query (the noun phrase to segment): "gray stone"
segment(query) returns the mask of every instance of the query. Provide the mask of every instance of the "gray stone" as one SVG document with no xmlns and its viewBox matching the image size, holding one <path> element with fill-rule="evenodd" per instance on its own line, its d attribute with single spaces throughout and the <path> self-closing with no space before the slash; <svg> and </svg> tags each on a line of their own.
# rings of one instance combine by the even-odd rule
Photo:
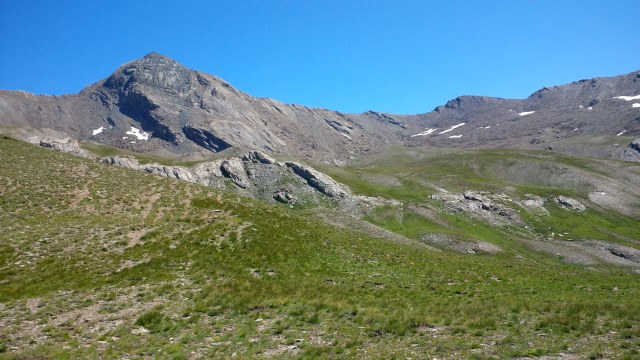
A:
<svg viewBox="0 0 640 360">
<path fill-rule="evenodd" d="M 281 190 L 274 192 L 273 197 L 276 201 L 288 204 L 294 202 L 295 198 L 293 196 L 289 191 L 281 189 Z"/>
<path fill-rule="evenodd" d="M 636 139 L 627 146 L 624 151 L 621 157 L 623 159 L 621 160 L 632 161 L 640 161 L 640 138 Z"/>
<path fill-rule="evenodd" d="M 584 205 L 577 200 L 574 199 L 566 196 L 560 195 L 561 196 L 557 196 L 554 200 L 555 201 L 563 207 L 568 210 L 574 210 L 578 212 L 583 212 L 586 208 Z"/>
<path fill-rule="evenodd" d="M 136 170 L 140 170 L 140 165 L 136 159 L 127 157 L 128 158 L 116 157 L 106 157 L 101 159 L 102 162 L 108 164 L 117 166 Z"/>
<path fill-rule="evenodd" d="M 222 160 L 217 160 L 215 161 L 207 162 L 199 164 L 193 167 L 192 171 L 196 177 L 202 179 L 210 177 L 222 177 L 223 175 L 221 170 Z"/>
<path fill-rule="evenodd" d="M 222 174 L 226 177 L 230 178 L 234 183 L 241 188 L 246 189 L 250 186 L 249 178 L 248 180 L 245 169 L 243 164 L 240 159 L 229 159 L 223 161 L 221 166 Z"/>
<path fill-rule="evenodd" d="M 96 159 L 96 156 L 80 147 L 78 141 L 68 138 L 62 138 L 62 139 L 47 137 L 34 136 L 28 139 L 27 138 L 27 142 L 47 148 L 50 148 L 60 152 L 67 153 L 78 156 L 90 159 Z"/>
<path fill-rule="evenodd" d="M 242 160 L 244 161 L 248 161 L 256 163 L 268 164 L 272 164 L 276 163 L 276 161 L 265 153 L 258 151 L 252 151 L 242 156 Z"/>
<path fill-rule="evenodd" d="M 348 191 L 341 185 L 328 176 L 309 167 L 295 162 L 286 162 L 286 165 L 297 175 L 303 178 L 311 186 L 315 188 L 319 191 L 331 197 L 345 197 L 348 195 Z"/>
</svg>

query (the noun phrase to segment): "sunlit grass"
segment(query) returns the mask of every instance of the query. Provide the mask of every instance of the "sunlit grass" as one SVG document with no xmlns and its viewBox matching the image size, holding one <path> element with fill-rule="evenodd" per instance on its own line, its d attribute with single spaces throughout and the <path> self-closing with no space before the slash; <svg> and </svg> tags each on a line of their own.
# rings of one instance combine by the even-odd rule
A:
<svg viewBox="0 0 640 360">
<path fill-rule="evenodd" d="M 0 358 L 123 358 L 189 358 L 196 355 L 206 358 L 316 357 L 321 358 L 502 358 L 570 353 L 583 357 L 631 358 L 639 349 L 640 315 L 638 275 L 627 270 L 602 265 L 592 268 L 566 264 L 555 258 L 525 251 L 511 243 L 510 229 L 498 230 L 462 216 L 438 213 L 448 228 L 404 209 L 384 208 L 373 214 L 371 220 L 414 239 L 434 231 L 492 241 L 510 250 L 493 256 L 471 256 L 397 243 L 318 222 L 305 213 L 214 192 L 207 188 L 108 166 L 7 140 L 0 140 L 1 171 L 0 256 Z M 403 182 L 405 200 L 418 201 L 431 190 L 411 196 L 411 185 Z M 580 215 L 572 215 L 564 220 L 579 229 Z M 598 226 L 616 226 L 623 223 L 606 217 Z M 584 218 L 593 223 L 598 215 L 586 213 Z M 635 228 L 623 233 L 635 237 Z"/>
</svg>

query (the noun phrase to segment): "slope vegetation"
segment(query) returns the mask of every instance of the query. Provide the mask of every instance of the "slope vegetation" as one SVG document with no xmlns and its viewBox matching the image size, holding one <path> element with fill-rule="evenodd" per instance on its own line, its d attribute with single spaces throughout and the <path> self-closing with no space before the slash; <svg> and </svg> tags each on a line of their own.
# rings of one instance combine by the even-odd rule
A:
<svg viewBox="0 0 640 360">
<path fill-rule="evenodd" d="M 375 211 L 370 218 L 415 240 L 398 242 L 315 221 L 316 210 L 298 211 L 223 194 L 203 186 L 143 174 L 1 138 L 0 143 L 0 313 L 0 358 L 16 359 L 75 358 L 266 358 L 314 357 L 323 358 L 494 358 L 568 355 L 577 358 L 635 358 L 640 350 L 640 294 L 634 269 L 595 261 L 588 266 L 571 264 L 513 240 L 516 231 L 429 207 L 424 198 L 445 188 L 452 192 L 473 187 L 491 192 L 511 185 L 510 193 L 529 192 L 545 195 L 544 184 L 517 183 L 497 153 L 480 153 L 475 160 L 497 158 L 501 161 L 471 162 L 455 166 L 444 156 L 433 160 L 413 152 L 416 165 L 391 158 L 342 170 L 336 175 L 359 191 L 401 199 L 406 208 L 379 210 L 402 213 L 394 217 Z M 420 245 L 429 228 L 457 237 L 470 234 L 496 244 L 503 251 L 471 255 L 437 250 Z M 568 220 L 590 232 L 596 221 L 607 222 L 602 228 L 628 246 L 636 246 L 638 227 L 625 216 L 606 217 L 599 208 L 586 215 L 566 211 Z M 482 181 L 476 172 L 489 171 L 498 175 Z M 545 208 L 560 215 L 565 210 L 553 205 Z M 568 194 L 587 202 L 580 192 Z"/>
</svg>

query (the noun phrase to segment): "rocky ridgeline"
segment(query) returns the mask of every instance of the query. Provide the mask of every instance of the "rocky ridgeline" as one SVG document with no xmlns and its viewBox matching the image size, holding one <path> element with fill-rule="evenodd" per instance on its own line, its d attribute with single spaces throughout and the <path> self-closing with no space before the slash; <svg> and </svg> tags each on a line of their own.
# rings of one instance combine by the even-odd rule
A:
<svg viewBox="0 0 640 360">
<path fill-rule="evenodd" d="M 105 163 L 136 170 L 144 171 L 152 174 L 214 187 L 220 180 L 229 179 L 236 186 L 241 189 L 250 191 L 263 187 L 274 180 L 278 182 L 285 176 L 292 174 L 296 175 L 310 187 L 331 198 L 344 198 L 350 194 L 346 187 L 336 182 L 328 176 L 308 166 L 294 162 L 278 162 L 264 153 L 257 151 L 251 151 L 241 157 L 211 161 L 199 164 L 192 167 L 162 165 L 157 163 L 141 164 L 133 158 L 107 157 L 100 159 Z M 296 199 L 292 194 L 296 190 L 283 188 L 273 191 L 273 199 L 283 202 L 292 202 Z"/>
<path fill-rule="evenodd" d="M 297 162 L 279 162 L 268 155 L 259 151 L 251 151 L 239 157 L 222 159 L 201 163 L 191 167 L 166 165 L 155 163 L 141 163 L 133 157 L 120 157 L 114 156 L 99 158 L 80 147 L 77 141 L 69 139 L 61 139 L 38 137 L 31 137 L 28 142 L 44 147 L 99 161 L 108 164 L 139 171 L 143 171 L 151 174 L 223 189 L 228 188 L 227 179 L 231 182 L 242 195 L 265 199 L 269 198 L 284 203 L 295 203 L 302 198 L 310 199 L 316 197 L 320 194 L 330 198 L 354 203 L 371 202 L 375 199 L 367 200 L 360 196 L 353 195 L 345 186 L 335 181 L 330 177 L 310 167 Z"/>
<path fill-rule="evenodd" d="M 0 130 L 30 129 L 40 131 L 52 130 L 80 141 L 91 141 L 140 153 L 165 153 L 197 159 L 233 149 L 258 149 L 274 156 L 292 154 L 301 159 L 338 164 L 364 158 L 396 145 L 447 148 L 506 148 L 548 150 L 582 156 L 640 161 L 640 144 L 637 140 L 627 146 L 627 140 L 640 137 L 640 108 L 635 100 L 640 92 L 640 71 L 609 78 L 597 78 L 541 89 L 525 99 L 502 99 L 483 96 L 460 96 L 428 113 L 408 115 L 388 114 L 372 111 L 359 114 L 347 114 L 327 109 L 285 104 L 268 98 L 257 98 L 236 89 L 223 79 L 187 68 L 172 59 L 156 53 L 150 54 L 123 65 L 106 78 L 87 87 L 77 94 L 54 97 L 0 90 Z M 607 138 L 621 136 L 619 144 L 611 144 Z"/>
</svg>

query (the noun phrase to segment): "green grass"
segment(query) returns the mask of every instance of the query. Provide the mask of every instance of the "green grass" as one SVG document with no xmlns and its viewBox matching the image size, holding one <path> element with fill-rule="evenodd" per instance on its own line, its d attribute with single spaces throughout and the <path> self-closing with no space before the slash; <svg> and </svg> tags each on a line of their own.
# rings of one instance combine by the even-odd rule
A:
<svg viewBox="0 0 640 360">
<path fill-rule="evenodd" d="M 215 192 L 205 187 L 150 176 L 2 139 L 0 149 L 0 266 L 0 358 L 119 358 L 123 357 L 181 359 L 197 355 L 207 358 L 305 357 L 310 358 L 505 358 L 572 353 L 584 358 L 596 353 L 608 358 L 632 357 L 640 348 L 640 313 L 638 275 L 623 269 L 603 265 L 588 269 L 530 252 L 506 252 L 492 256 L 476 256 L 434 251 L 418 246 L 397 243 L 315 221 L 304 213 Z M 444 227 L 405 211 L 393 223 L 394 209 L 386 209 L 377 214 L 388 227 L 414 238 L 435 230 L 507 243 L 510 229 L 500 230 L 454 215 L 438 214 L 450 227 Z M 149 333 L 136 333 L 143 327 Z"/>
</svg>

